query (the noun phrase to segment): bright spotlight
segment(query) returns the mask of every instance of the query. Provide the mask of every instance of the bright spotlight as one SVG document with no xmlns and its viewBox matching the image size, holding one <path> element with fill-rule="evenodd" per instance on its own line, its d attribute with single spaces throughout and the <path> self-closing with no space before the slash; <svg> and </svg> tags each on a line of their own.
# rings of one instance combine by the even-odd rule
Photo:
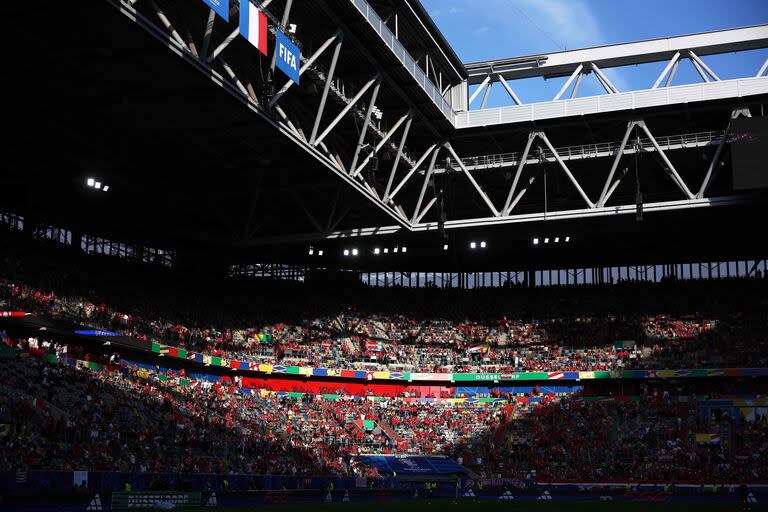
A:
<svg viewBox="0 0 768 512">
<path fill-rule="evenodd" d="M 477 246 L 476 242 L 471 242 L 470 244 L 470 248 L 473 249 L 475 249 Z"/>
<path fill-rule="evenodd" d="M 289 33 L 294 34 L 295 34 L 297 29 L 297 25 L 295 24 L 289 24 L 288 29 Z"/>
<path fill-rule="evenodd" d="M 95 182 L 96 181 L 92 178 L 88 178 L 87 181 L 87 186 L 92 187 L 94 186 Z"/>
<path fill-rule="evenodd" d="M 348 250 L 350 249 L 344 249 L 343 254 L 344 252 L 344 256 L 349 256 L 350 251 Z"/>
<path fill-rule="evenodd" d="M 375 249 L 374 247 L 374 254 L 378 255 L 379 253 L 380 255 L 380 250 L 377 246 Z"/>
<path fill-rule="evenodd" d="M 402 253 L 406 253 L 407 251 L 407 247 L 402 247 L 401 249 Z"/>
<path fill-rule="evenodd" d="M 107 192 L 109 190 L 109 186 L 108 185 L 104 185 L 103 190 L 105 192 Z"/>
<path fill-rule="evenodd" d="M 486 248 L 486 243 L 485 241 L 481 241 L 480 246 L 482 248 Z"/>
<path fill-rule="evenodd" d="M 566 237 L 565 238 L 565 242 L 569 242 L 570 241 L 570 237 L 568 236 Z"/>
<path fill-rule="evenodd" d="M 102 184 L 101 183 L 101 182 L 96 181 L 94 185 L 94 188 L 99 189 L 101 189 Z"/>
<path fill-rule="evenodd" d="M 318 252 L 318 256 L 323 256 L 323 250 L 319 250 Z"/>
<path fill-rule="evenodd" d="M 311 246 L 308 251 L 309 256 L 314 254 L 314 250 Z"/>
<path fill-rule="evenodd" d="M 357 256 L 358 254 L 358 250 L 359 249 L 356 248 L 352 249 L 352 254 L 353 256 Z"/>
<path fill-rule="evenodd" d="M 399 247 L 395 246 L 397 247 L 394 247 L 393 252 L 396 253 L 399 251 Z"/>
<path fill-rule="evenodd" d="M 539 238 L 533 238 L 533 243 L 534 245 L 538 245 L 539 243 Z"/>
<path fill-rule="evenodd" d="M 389 251 L 389 249 L 388 248 L 384 248 L 383 251 L 386 255 Z"/>
<path fill-rule="evenodd" d="M 548 244 L 549 242 L 549 238 L 545 238 L 544 241 L 545 244 Z"/>
<path fill-rule="evenodd" d="M 449 247 L 448 244 L 444 244 L 443 246 L 443 250 L 446 251 L 447 251 Z"/>
<path fill-rule="evenodd" d="M 554 241 L 555 243 L 559 243 L 559 239 L 560 241 L 559 237 L 555 237 Z"/>
</svg>

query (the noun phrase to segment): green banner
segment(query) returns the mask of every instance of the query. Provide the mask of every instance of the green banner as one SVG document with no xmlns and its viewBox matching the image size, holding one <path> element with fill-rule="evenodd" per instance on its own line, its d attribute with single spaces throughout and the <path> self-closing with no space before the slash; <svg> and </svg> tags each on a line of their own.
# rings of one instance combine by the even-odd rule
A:
<svg viewBox="0 0 768 512">
<path fill-rule="evenodd" d="M 481 381 L 492 382 L 495 380 L 502 380 L 502 374 L 498 373 L 486 374 L 462 373 L 460 374 L 452 374 L 452 380 L 457 381 Z"/>
</svg>

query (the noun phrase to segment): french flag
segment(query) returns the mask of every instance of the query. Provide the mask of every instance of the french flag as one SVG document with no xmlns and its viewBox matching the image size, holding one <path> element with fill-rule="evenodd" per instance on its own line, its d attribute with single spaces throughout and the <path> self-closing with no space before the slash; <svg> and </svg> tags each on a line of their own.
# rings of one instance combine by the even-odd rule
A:
<svg viewBox="0 0 768 512">
<path fill-rule="evenodd" d="M 267 56 L 267 18 L 265 14 L 248 0 L 240 0 L 240 34 L 244 37 L 263 54 Z"/>
</svg>

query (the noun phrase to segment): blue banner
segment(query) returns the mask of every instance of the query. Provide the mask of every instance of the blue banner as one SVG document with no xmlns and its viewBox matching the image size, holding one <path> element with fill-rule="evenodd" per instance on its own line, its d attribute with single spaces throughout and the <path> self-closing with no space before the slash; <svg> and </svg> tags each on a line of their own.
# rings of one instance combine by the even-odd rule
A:
<svg viewBox="0 0 768 512">
<path fill-rule="evenodd" d="M 227 22 L 229 21 L 229 0 L 203 0 L 203 2 L 209 6 L 215 12 Z"/>
<path fill-rule="evenodd" d="M 291 39 L 279 30 L 276 30 L 276 42 L 275 47 L 276 57 L 276 67 L 285 73 L 294 83 L 299 84 L 300 54 L 300 50 L 291 40 Z"/>
<path fill-rule="evenodd" d="M 79 335 L 93 337 L 111 337 L 122 336 L 119 334 L 114 332 L 103 330 L 74 330 L 74 333 Z"/>
</svg>

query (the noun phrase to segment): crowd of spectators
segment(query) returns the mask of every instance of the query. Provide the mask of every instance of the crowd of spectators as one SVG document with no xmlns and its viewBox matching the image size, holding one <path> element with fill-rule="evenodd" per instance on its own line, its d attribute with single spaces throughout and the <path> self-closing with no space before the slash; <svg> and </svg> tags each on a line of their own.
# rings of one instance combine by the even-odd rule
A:
<svg viewBox="0 0 768 512">
<path fill-rule="evenodd" d="M 128 312 L 108 303 L 80 295 L 63 294 L 5 279 L 0 281 L 0 308 L 30 311 L 210 355 L 254 363 L 375 370 L 454 373 L 534 371 L 587 371 L 643 368 L 748 367 L 768 365 L 768 314 L 764 311 L 753 312 L 623 313 L 583 313 L 581 304 L 555 316 L 513 316 L 512 312 L 497 318 L 474 319 L 458 316 L 450 318 L 426 318 L 404 313 L 364 313 L 356 309 L 346 308 L 325 316 L 278 322 L 255 321 L 237 326 L 212 326 L 199 321 L 190 324 L 151 316 L 136 308 Z"/>
<path fill-rule="evenodd" d="M 403 397 L 287 395 L 261 389 L 242 390 L 233 382 L 191 381 L 180 385 L 180 372 L 155 373 L 117 356 L 86 354 L 81 347 L 69 347 L 48 341 L 28 340 L 25 345 L 32 357 L 4 359 L 0 367 L 0 469 L 91 470 L 131 472 L 378 476 L 374 469 L 358 464 L 358 455 L 365 453 L 445 454 L 453 457 L 480 476 L 553 481 L 765 481 L 768 476 L 768 426 L 764 407 L 745 419 L 737 409 L 704 415 L 700 409 L 701 401 L 718 394 L 694 382 L 679 390 L 666 383 L 643 383 L 637 397 L 618 396 L 615 389 L 593 397 L 589 393 L 555 396 L 534 388 L 528 396 L 540 399 L 525 414 L 518 414 L 516 397 L 492 392 L 499 399 L 494 405 L 449 401 L 413 401 Z M 44 354 L 56 354 L 102 362 L 96 367 L 48 362 Z M 700 444 L 695 434 L 709 432 L 718 443 Z"/>
<path fill-rule="evenodd" d="M 643 394 L 633 400 L 561 400 L 536 409 L 530 416 L 509 425 L 502 446 L 488 452 L 490 471 L 509 477 L 524 478 L 532 475 L 544 481 L 684 481 L 688 482 L 711 481 L 765 481 L 768 477 L 768 468 L 763 461 L 768 452 L 768 423 L 765 406 L 746 422 L 737 411 L 734 418 L 731 411 L 716 410 L 707 415 L 698 410 L 701 396 L 679 396 L 649 384 Z M 712 441 L 700 442 L 695 433 L 703 433 Z"/>
</svg>

